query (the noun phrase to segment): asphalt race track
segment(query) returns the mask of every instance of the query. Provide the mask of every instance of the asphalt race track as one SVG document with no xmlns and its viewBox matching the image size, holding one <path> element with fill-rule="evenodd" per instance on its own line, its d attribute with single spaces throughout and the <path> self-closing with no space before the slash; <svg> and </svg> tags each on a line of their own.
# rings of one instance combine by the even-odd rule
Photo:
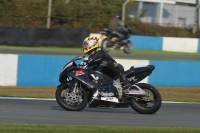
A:
<svg viewBox="0 0 200 133">
<path fill-rule="evenodd" d="M 4 123 L 27 124 L 47 124 L 70 125 L 94 125 L 117 126 L 134 126 L 157 127 L 181 127 L 200 128 L 200 114 L 199 116 L 200 110 L 200 103 L 169 103 L 163 102 L 162 106 L 158 112 L 154 114 L 150 115 L 139 114 L 130 108 L 101 109 L 95 108 L 85 108 L 84 110 L 76 112 L 66 111 L 61 108 L 54 99 L 47 100 L 35 99 L 22 99 L 4 98 L 0 97 L 0 123 Z"/>
</svg>

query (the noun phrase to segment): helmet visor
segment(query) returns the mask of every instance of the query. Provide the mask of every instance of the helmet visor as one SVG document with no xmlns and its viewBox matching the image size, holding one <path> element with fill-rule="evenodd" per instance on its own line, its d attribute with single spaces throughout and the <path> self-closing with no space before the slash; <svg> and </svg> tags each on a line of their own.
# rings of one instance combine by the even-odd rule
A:
<svg viewBox="0 0 200 133">
<path fill-rule="evenodd" d="M 91 39 L 83 43 L 84 50 L 85 49 L 89 50 L 87 49 L 89 49 L 96 44 L 97 44 L 97 40 L 95 39 Z"/>
<path fill-rule="evenodd" d="M 87 50 L 89 50 L 91 47 L 89 43 L 88 42 L 84 42 L 83 44 L 83 48 Z"/>
</svg>

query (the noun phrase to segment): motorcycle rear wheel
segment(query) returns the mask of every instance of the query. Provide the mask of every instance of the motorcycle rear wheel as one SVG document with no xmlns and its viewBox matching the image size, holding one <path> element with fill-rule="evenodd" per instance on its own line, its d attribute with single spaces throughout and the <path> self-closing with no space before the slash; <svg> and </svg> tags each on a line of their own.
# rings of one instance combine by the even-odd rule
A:
<svg viewBox="0 0 200 133">
<path fill-rule="evenodd" d="M 141 97 L 137 99 L 138 98 L 131 98 L 130 101 L 130 105 L 132 108 L 132 109 L 141 114 L 153 114 L 159 110 L 161 106 L 162 102 L 162 99 L 160 94 L 156 88 L 149 84 L 143 83 L 138 83 L 140 84 L 136 84 L 147 93 L 150 95 L 148 96 L 141 96 Z M 149 104 L 154 104 L 150 107 L 149 108 Z"/>
<path fill-rule="evenodd" d="M 88 99 L 87 101 L 87 96 L 85 90 L 81 89 L 83 88 L 79 88 L 78 87 L 79 91 L 78 93 L 69 92 L 69 89 L 67 85 L 65 84 L 58 86 L 55 94 L 56 100 L 59 105 L 64 109 L 68 111 L 80 111 L 86 107 L 87 105 Z"/>
<path fill-rule="evenodd" d="M 131 52 L 133 48 L 132 43 L 130 42 L 126 44 L 124 48 L 124 52 L 127 54 L 131 53 Z"/>
</svg>

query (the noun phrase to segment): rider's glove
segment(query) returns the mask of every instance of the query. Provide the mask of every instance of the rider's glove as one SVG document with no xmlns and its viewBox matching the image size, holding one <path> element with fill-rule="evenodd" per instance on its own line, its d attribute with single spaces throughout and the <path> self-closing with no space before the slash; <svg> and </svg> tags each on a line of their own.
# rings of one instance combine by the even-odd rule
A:
<svg viewBox="0 0 200 133">
<path fill-rule="evenodd" d="M 87 64 L 87 60 L 85 60 L 79 64 L 81 65 L 79 66 L 86 66 Z"/>
</svg>

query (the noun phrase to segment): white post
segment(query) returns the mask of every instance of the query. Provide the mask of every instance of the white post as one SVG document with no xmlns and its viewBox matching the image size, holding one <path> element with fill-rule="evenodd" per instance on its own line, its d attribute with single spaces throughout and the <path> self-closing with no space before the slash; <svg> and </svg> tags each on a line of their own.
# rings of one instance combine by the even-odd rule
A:
<svg viewBox="0 0 200 133">
<path fill-rule="evenodd" d="M 127 3 L 131 0 L 126 0 L 124 4 L 123 3 L 122 12 L 122 22 L 124 26 L 125 24 L 125 10 Z"/>
<path fill-rule="evenodd" d="M 193 29 L 193 33 L 197 33 L 195 32 L 199 29 L 198 25 L 199 27 L 199 10 L 200 6 L 199 3 L 198 5 L 199 1 L 196 1 L 196 6 L 194 16 L 194 22 Z"/>
<path fill-rule="evenodd" d="M 139 1 L 138 8 L 138 12 L 137 14 L 138 18 L 141 13 L 143 6 L 143 2 L 141 1 Z"/>
<path fill-rule="evenodd" d="M 52 4 L 52 0 L 49 0 L 48 3 L 48 11 L 47 24 L 47 28 L 50 28 L 51 16 L 51 10 Z"/>
<path fill-rule="evenodd" d="M 160 8 L 159 21 L 159 25 L 163 24 L 162 23 L 163 13 L 163 1 L 161 0 L 160 3 Z"/>
</svg>

